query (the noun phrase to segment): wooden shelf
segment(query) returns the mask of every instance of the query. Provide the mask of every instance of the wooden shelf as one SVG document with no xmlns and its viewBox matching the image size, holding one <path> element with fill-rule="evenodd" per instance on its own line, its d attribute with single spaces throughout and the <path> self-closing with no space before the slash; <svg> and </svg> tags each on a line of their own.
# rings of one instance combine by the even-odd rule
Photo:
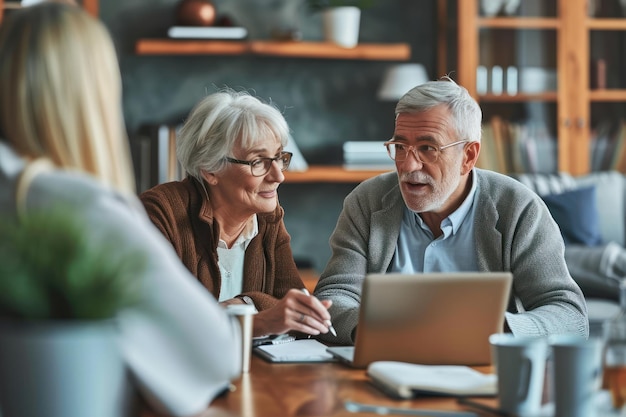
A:
<svg viewBox="0 0 626 417">
<path fill-rule="evenodd" d="M 499 95 L 491 94 L 478 95 L 481 102 L 517 102 L 540 101 L 557 101 L 557 91 L 547 91 L 542 93 L 520 93 L 513 95 L 503 94 Z"/>
<path fill-rule="evenodd" d="M 99 17 L 99 0 L 82 0 L 81 3 L 84 8 L 91 14 L 95 17 Z"/>
<path fill-rule="evenodd" d="M 79 2 L 89 13 L 95 17 L 98 17 L 99 11 L 99 0 L 83 0 Z M 14 10 L 18 9 L 22 7 L 20 1 L 12 1 L 0 0 L 0 21 L 1 23 L 4 14 L 4 10 Z"/>
<path fill-rule="evenodd" d="M 247 54 L 267 56 L 326 59 L 382 60 L 399 61 L 407 61 L 411 56 L 410 46 L 405 43 L 381 44 L 360 44 L 354 48 L 343 48 L 327 42 L 271 41 L 230 41 L 208 40 L 156 39 L 141 39 L 136 43 L 135 52 L 140 55 L 236 55 Z"/>
<path fill-rule="evenodd" d="M 556 29 L 560 27 L 560 21 L 556 18 L 531 18 L 527 17 L 523 18 L 511 17 L 493 17 L 491 18 L 478 18 L 477 23 L 480 28 L 509 29 Z"/>
<path fill-rule="evenodd" d="M 359 183 L 374 176 L 391 171 L 394 169 L 384 170 L 349 170 L 339 166 L 328 166 L 319 165 L 315 166 L 311 166 L 305 171 L 285 171 L 285 183 L 313 183 L 317 182 L 322 183 Z"/>
<path fill-rule="evenodd" d="M 589 91 L 590 99 L 591 101 L 598 102 L 604 101 L 607 102 L 611 101 L 626 102 L 626 90 L 622 89 L 598 89 Z"/>
<path fill-rule="evenodd" d="M 592 30 L 609 30 L 622 31 L 626 30 L 626 19 L 620 18 L 594 18 L 586 20 L 587 27 Z"/>
</svg>

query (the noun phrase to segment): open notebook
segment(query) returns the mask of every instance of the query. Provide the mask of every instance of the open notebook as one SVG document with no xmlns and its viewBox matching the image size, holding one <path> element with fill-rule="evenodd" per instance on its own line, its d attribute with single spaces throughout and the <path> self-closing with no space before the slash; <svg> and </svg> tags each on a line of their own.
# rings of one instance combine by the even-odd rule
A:
<svg viewBox="0 0 626 417">
<path fill-rule="evenodd" d="M 354 346 L 329 347 L 328 351 L 341 361 L 358 368 L 363 368 L 375 361 L 393 361 L 437 365 L 485 365 L 491 363 L 489 340 L 489 334 L 502 332 L 513 274 L 506 272 L 391 274 L 368 274 L 363 282 L 359 319 Z"/>
</svg>

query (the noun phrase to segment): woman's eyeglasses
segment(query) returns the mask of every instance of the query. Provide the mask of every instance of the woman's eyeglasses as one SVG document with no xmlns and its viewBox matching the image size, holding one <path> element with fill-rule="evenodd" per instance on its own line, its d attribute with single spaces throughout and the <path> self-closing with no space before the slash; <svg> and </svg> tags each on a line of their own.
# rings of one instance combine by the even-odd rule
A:
<svg viewBox="0 0 626 417">
<path fill-rule="evenodd" d="M 273 162 L 277 162 L 278 166 L 282 172 L 288 168 L 293 155 L 291 152 L 281 152 L 280 155 L 273 158 L 258 158 L 250 161 L 234 159 L 230 157 L 226 157 L 226 160 L 231 163 L 249 165 L 253 176 L 258 177 L 262 176 L 268 173 L 271 168 Z"/>
</svg>

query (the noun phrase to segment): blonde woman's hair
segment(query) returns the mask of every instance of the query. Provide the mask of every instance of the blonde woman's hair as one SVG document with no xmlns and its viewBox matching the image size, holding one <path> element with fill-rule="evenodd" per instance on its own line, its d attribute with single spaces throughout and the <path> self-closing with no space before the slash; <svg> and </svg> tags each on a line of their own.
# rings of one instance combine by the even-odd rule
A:
<svg viewBox="0 0 626 417">
<path fill-rule="evenodd" d="M 15 150 L 26 158 L 49 158 L 57 167 L 80 170 L 93 174 L 104 182 L 122 191 L 135 193 L 135 187 L 128 140 L 123 122 L 121 103 L 121 79 L 115 49 L 110 36 L 103 24 L 79 7 L 60 2 L 46 2 L 12 12 L 0 26 L 0 140 L 8 141 Z"/>
</svg>

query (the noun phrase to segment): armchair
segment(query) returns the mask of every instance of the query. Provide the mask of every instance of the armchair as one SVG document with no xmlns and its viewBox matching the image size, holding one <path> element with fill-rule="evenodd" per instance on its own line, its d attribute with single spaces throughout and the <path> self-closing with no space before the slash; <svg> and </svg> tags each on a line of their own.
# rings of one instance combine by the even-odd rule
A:
<svg viewBox="0 0 626 417">
<path fill-rule="evenodd" d="M 571 274 L 581 288 L 587 301 L 591 323 L 607 318 L 617 311 L 619 299 L 619 280 L 626 277 L 626 177 L 618 171 L 604 171 L 576 177 L 566 173 L 550 174 L 518 174 L 512 176 L 543 197 L 560 227 L 566 243 L 565 252 L 566 261 Z"/>
</svg>

